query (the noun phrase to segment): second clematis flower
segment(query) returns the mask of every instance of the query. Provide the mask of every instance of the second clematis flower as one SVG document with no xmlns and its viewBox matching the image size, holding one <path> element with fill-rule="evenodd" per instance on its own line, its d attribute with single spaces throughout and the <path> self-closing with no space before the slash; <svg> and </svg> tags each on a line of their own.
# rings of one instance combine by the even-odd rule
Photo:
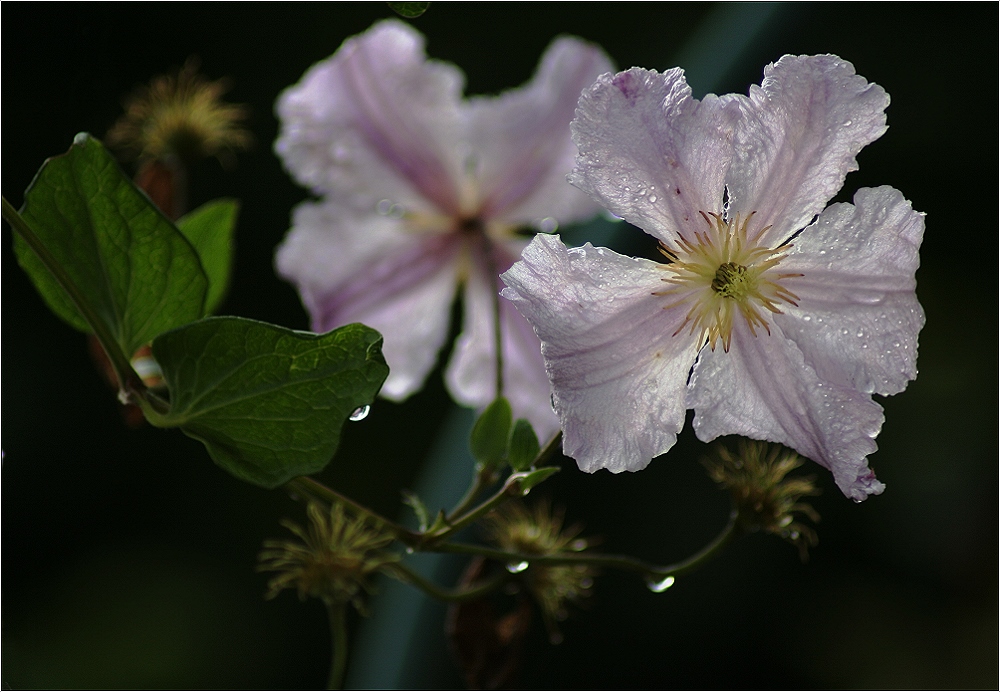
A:
<svg viewBox="0 0 1000 692">
<path fill-rule="evenodd" d="M 572 131 L 580 153 L 570 181 L 612 211 L 658 239 L 664 263 L 625 257 L 600 247 L 566 248 L 557 237 L 536 237 L 504 278 L 504 296 L 514 302 L 541 337 L 556 410 L 564 427 L 564 450 L 585 470 L 639 470 L 673 445 L 689 408 L 695 409 L 694 430 L 704 442 L 729 433 L 785 444 L 831 470 L 841 491 L 858 502 L 885 489 L 866 463 L 884 418 L 871 394 L 898 394 L 916 374 L 917 335 L 925 319 L 914 292 L 924 221 L 899 192 L 891 187 L 859 189 L 853 203 L 827 205 L 856 165 L 855 154 L 885 132 L 886 91 L 856 74 L 850 62 L 827 56 L 786 56 L 765 69 L 763 82 L 748 94 L 694 99 L 680 69 L 660 73 L 636 68 L 602 78 L 582 95 Z"/>
<path fill-rule="evenodd" d="M 298 83 L 284 92 L 276 105 L 282 128 L 275 149 L 294 177 L 324 199 L 301 204 L 294 212 L 293 227 L 276 253 L 278 273 L 296 284 L 317 332 L 360 321 L 382 332 L 390 373 L 381 394 L 400 401 L 421 387 L 444 345 L 457 288 L 463 286 L 463 326 L 445 375 L 448 388 L 458 402 L 482 408 L 496 396 L 495 314 L 500 309 L 504 391 L 517 417 L 527 417 L 543 440 L 558 429 L 537 338 L 524 318 L 506 301 L 497 301 L 498 275 L 511 266 L 527 243 L 523 229 L 550 231 L 558 225 L 591 217 L 600 207 L 565 181 L 577 153 L 568 129 L 581 91 L 613 66 L 598 47 L 573 38 L 557 38 L 544 54 L 536 74 L 526 86 L 497 96 L 462 99 L 464 76 L 455 66 L 426 59 L 423 36 L 407 25 L 390 19 L 345 42 L 333 56 L 313 66 Z"/>
</svg>

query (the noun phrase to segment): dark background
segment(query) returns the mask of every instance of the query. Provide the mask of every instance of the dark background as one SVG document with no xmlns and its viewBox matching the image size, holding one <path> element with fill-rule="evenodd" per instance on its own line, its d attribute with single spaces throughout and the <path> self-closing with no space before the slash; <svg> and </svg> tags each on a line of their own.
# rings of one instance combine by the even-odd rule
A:
<svg viewBox="0 0 1000 692">
<path fill-rule="evenodd" d="M 563 625 L 565 643 L 551 647 L 535 623 L 520 685 L 531 688 L 973 688 L 998 684 L 996 381 L 997 250 L 997 4 L 989 3 L 726 5 L 437 3 L 412 23 L 427 36 L 430 56 L 457 63 L 467 74 L 467 93 L 492 93 L 524 83 L 551 38 L 568 32 L 600 43 L 620 68 L 686 66 L 695 93 L 743 91 L 760 80 L 763 66 L 786 53 L 836 53 L 890 93 L 889 132 L 863 151 L 840 199 L 862 186 L 892 184 L 928 215 L 917 289 L 928 318 L 920 339 L 920 376 L 904 393 L 884 401 L 887 419 L 872 464 L 889 489 L 859 506 L 843 498 L 826 472 L 819 470 L 820 544 L 803 565 L 792 546 L 760 534 L 739 541 L 711 564 L 658 596 L 629 574 L 610 573 L 598 580 L 594 600 Z M 265 576 L 253 571 L 261 539 L 283 535 L 277 519 L 302 515 L 282 491 L 267 492 L 236 481 L 214 466 L 199 444 L 176 432 L 125 428 L 114 397 L 90 364 L 84 338 L 48 313 L 11 256 L 9 235 L 3 246 L 3 686 L 11 688 L 310 688 L 324 685 L 329 652 L 324 610 L 289 594 L 264 602 Z M 277 94 L 346 39 L 392 13 L 385 4 L 36 4 L 3 4 L 3 194 L 16 206 L 43 159 L 66 151 L 78 130 L 104 136 L 132 88 L 198 55 L 205 75 L 231 79 L 230 100 L 251 105 L 255 147 L 227 171 L 212 159 L 192 171 L 192 204 L 230 195 L 242 201 L 234 286 L 223 312 L 305 329 L 308 321 L 294 291 L 272 274 L 272 252 L 288 227 L 289 211 L 307 195 L 288 178 L 270 149 L 278 127 L 271 108 Z M 696 462 L 706 448 L 686 429 L 673 452 L 636 475 L 580 474 L 570 462 L 543 489 L 610 549 L 669 563 L 698 549 L 723 526 L 728 506 Z M 340 453 L 322 479 L 383 512 L 399 516 L 399 489 L 415 486 L 450 404 L 436 373 L 425 390 L 401 406 L 380 402 L 366 421 L 348 426 Z M 368 686 L 461 687 L 441 634 L 443 609 L 429 604 L 412 634 L 393 638 L 389 650 L 371 652 L 350 680 Z M 392 680 L 377 675 L 398 663 L 405 672 Z"/>
</svg>

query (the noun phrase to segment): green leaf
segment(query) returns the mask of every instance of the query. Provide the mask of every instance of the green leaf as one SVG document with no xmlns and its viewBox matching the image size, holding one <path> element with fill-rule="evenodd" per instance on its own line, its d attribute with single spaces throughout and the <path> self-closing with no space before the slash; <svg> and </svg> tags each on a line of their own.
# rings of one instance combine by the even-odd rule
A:
<svg viewBox="0 0 1000 692">
<path fill-rule="evenodd" d="M 504 397 L 498 397 L 486 408 L 473 425 L 470 442 L 471 453 L 476 460 L 487 467 L 501 463 L 507 452 L 508 439 L 512 423 L 512 411 L 509 403 Z"/>
<path fill-rule="evenodd" d="M 388 2 L 389 7 L 394 11 L 403 17 L 411 19 L 419 17 L 426 12 L 431 2 Z"/>
<path fill-rule="evenodd" d="M 193 246 L 126 176 L 100 142 L 86 134 L 79 134 L 67 154 L 47 160 L 27 190 L 21 216 L 108 330 L 127 357 L 162 332 L 201 318 L 208 282 Z M 70 325 L 84 332 L 94 330 L 40 259 L 20 236 L 15 236 L 15 250 L 19 261 L 50 308 Z"/>
<path fill-rule="evenodd" d="M 524 471 L 531 467 L 539 452 L 540 445 L 536 435 L 530 423 L 525 419 L 518 419 L 514 424 L 511 434 L 508 456 L 508 462 L 514 471 Z"/>
<path fill-rule="evenodd" d="M 378 332 L 360 324 L 351 324 L 322 335 L 290 330 L 273 325 L 235 317 L 213 317 L 196 322 L 159 336 L 153 343 L 153 354 L 161 367 L 170 392 L 170 411 L 163 417 L 146 409 L 152 423 L 165 427 L 179 426 L 186 434 L 203 442 L 214 461 L 234 476 L 267 488 L 276 487 L 295 477 L 320 471 L 330 460 L 338 447 L 342 427 L 354 411 L 372 402 L 389 372 L 381 352 L 382 339 Z"/>
<path fill-rule="evenodd" d="M 233 199 L 219 199 L 207 203 L 177 220 L 176 225 L 196 250 L 209 282 L 204 311 L 206 315 L 214 313 L 224 297 L 229 284 L 234 246 L 233 239 L 239 208 L 239 202 Z"/>
<path fill-rule="evenodd" d="M 512 475 L 511 479 L 516 480 L 519 484 L 522 495 L 527 495 L 531 489 L 545 480 L 560 470 L 560 467 L 550 466 L 548 467 L 542 467 L 535 470 Z"/>
</svg>

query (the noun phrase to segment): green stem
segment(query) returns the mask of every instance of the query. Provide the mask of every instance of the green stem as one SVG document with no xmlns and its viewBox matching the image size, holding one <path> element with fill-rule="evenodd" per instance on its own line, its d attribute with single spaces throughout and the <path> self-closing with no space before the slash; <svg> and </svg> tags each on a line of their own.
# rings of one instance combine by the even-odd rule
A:
<svg viewBox="0 0 1000 692">
<path fill-rule="evenodd" d="M 340 503 L 351 508 L 360 514 L 369 517 L 393 533 L 397 539 L 407 545 L 414 546 L 420 542 L 421 536 L 392 521 L 348 497 L 307 476 L 303 476 L 290 480 L 285 487 L 302 495 L 329 503 Z"/>
<path fill-rule="evenodd" d="M 463 515 L 470 511 L 479 495 L 484 489 L 495 482 L 494 471 L 484 468 L 479 470 L 465 495 L 456 507 L 447 515 L 446 520 L 453 525 L 462 521 L 463 526 L 467 524 Z M 533 466 L 545 465 L 560 449 L 563 431 L 559 430 L 554 435 L 540 451 L 533 462 Z M 509 484 L 509 480 L 500 494 L 504 492 Z"/>
<path fill-rule="evenodd" d="M 532 465 L 536 467 L 547 464 L 556 453 L 561 449 L 562 435 L 562 431 L 560 428 L 539 452 L 535 460 Z"/>
<path fill-rule="evenodd" d="M 449 536 L 491 510 L 505 499 L 510 493 L 511 488 L 514 484 L 513 477 L 509 477 L 502 488 L 489 499 L 477 507 L 472 509 L 473 504 L 481 491 L 493 482 L 489 471 L 482 469 L 477 474 L 473 483 L 460 503 L 446 518 L 449 524 L 449 529 L 432 537 L 437 542 Z M 540 451 L 531 466 L 545 465 L 560 449 L 563 431 L 559 430 L 554 435 Z"/>
<path fill-rule="evenodd" d="M 595 553 L 562 553 L 543 556 L 511 552 L 475 545 L 459 543 L 441 543 L 433 546 L 430 551 L 478 555 L 507 563 L 525 562 L 537 564 L 583 564 L 596 567 L 614 568 L 639 573 L 650 579 L 681 575 L 696 570 L 716 555 L 737 535 L 743 530 L 739 527 L 738 515 L 734 511 L 729 522 L 716 538 L 698 552 L 682 561 L 667 566 L 658 566 L 630 556 L 611 555 Z"/>
<path fill-rule="evenodd" d="M 507 575 L 502 573 L 477 585 L 464 589 L 456 589 L 450 590 L 442 588 L 425 578 L 403 563 L 391 563 L 386 569 L 396 572 L 395 577 L 400 580 L 411 584 L 419 588 L 430 596 L 438 600 L 448 602 L 457 602 L 475 599 L 492 592 L 502 585 L 507 579 Z"/>
<path fill-rule="evenodd" d="M 327 689 L 332 690 L 339 690 L 343 688 L 344 676 L 346 669 L 348 649 L 347 642 L 347 627 L 346 606 L 345 602 L 333 602 L 327 604 L 328 615 L 330 624 L 332 657 Z"/>
<path fill-rule="evenodd" d="M 119 381 L 121 395 L 133 403 L 138 403 L 145 397 L 146 388 L 106 324 L 92 308 L 84 293 L 80 290 L 61 264 L 49 251 L 20 214 L 6 199 L 2 197 L 2 216 L 35 253 L 70 298 L 103 347 Z M 161 401 L 151 402 L 155 409 Z"/>
<path fill-rule="evenodd" d="M 519 481 L 512 475 L 507 479 L 502 488 L 495 493 L 488 499 L 456 520 L 449 523 L 447 528 L 433 534 L 425 534 L 421 547 L 437 544 L 488 513 L 511 497 L 511 489 L 517 487 Z"/>
<path fill-rule="evenodd" d="M 452 511 L 446 516 L 446 520 L 450 523 L 454 521 L 468 511 L 474 506 L 475 502 L 484 489 L 496 481 L 496 473 L 491 469 L 484 467 L 479 468 L 471 484 L 463 497 Z"/>
</svg>

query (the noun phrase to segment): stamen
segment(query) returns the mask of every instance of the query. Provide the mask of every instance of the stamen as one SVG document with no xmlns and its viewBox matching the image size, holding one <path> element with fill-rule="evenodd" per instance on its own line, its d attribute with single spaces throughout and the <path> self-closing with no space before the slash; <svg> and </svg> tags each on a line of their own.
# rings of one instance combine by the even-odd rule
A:
<svg viewBox="0 0 1000 692">
<path fill-rule="evenodd" d="M 662 267 L 669 275 L 661 279 L 669 287 L 651 294 L 675 297 L 662 309 L 673 309 L 685 304 L 691 305 L 674 336 L 688 329 L 690 333 L 700 332 L 700 339 L 714 349 L 719 340 L 727 353 L 731 344 L 735 314 L 742 315 L 752 335 L 756 337 L 759 330 L 770 334 L 769 323 L 764 317 L 767 313 L 782 314 L 779 304 L 797 305 L 798 296 L 782 285 L 786 280 L 803 275 L 795 273 L 778 273 L 774 270 L 787 257 L 792 245 L 787 243 L 775 248 L 757 245 L 756 240 L 771 226 L 764 226 L 749 239 L 748 230 L 756 211 L 727 220 L 721 213 L 699 211 L 709 229 L 694 232 L 692 237 L 676 237 L 676 250 L 661 243 L 659 250 L 669 262 Z"/>
</svg>

